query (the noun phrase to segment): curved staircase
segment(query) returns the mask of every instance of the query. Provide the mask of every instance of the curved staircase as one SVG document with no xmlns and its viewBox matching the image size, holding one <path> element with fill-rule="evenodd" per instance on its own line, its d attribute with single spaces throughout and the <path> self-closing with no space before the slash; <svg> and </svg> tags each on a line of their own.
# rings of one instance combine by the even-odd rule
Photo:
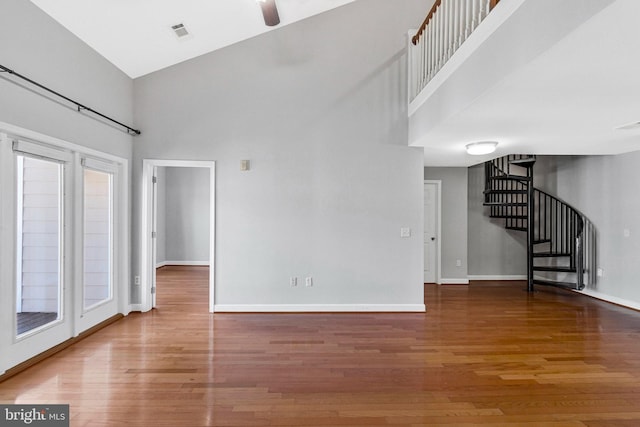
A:
<svg viewBox="0 0 640 427">
<path fill-rule="evenodd" d="M 527 269 L 527 289 L 533 292 L 535 284 L 579 290 L 583 289 L 591 276 L 585 266 L 588 262 L 585 247 L 589 223 L 585 216 L 570 205 L 547 193 L 533 187 L 533 167 L 537 158 L 532 155 L 510 155 L 485 162 L 485 180 L 484 205 L 489 207 L 489 217 L 505 219 L 505 228 L 526 233 L 528 258 Z"/>
</svg>

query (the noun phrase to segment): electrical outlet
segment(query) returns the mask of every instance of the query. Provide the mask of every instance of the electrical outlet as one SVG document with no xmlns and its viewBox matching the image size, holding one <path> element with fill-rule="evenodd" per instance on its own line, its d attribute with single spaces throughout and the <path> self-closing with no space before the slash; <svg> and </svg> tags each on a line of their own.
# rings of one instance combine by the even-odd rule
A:
<svg viewBox="0 0 640 427">
<path fill-rule="evenodd" d="M 462 263 L 460 259 L 456 260 L 456 265 L 457 267 L 461 267 L 462 265 Z"/>
<path fill-rule="evenodd" d="M 290 286 L 293 287 L 297 287 L 297 277 L 290 277 Z"/>
<path fill-rule="evenodd" d="M 401 227 L 400 232 L 400 237 L 403 238 L 407 238 L 411 236 L 411 229 L 408 227 Z"/>
<path fill-rule="evenodd" d="M 308 287 L 312 287 L 313 285 L 313 280 L 311 276 L 305 278 L 305 286 Z"/>
<path fill-rule="evenodd" d="M 601 268 L 597 268 L 597 277 L 603 277 L 604 273 L 603 269 Z"/>
<path fill-rule="evenodd" d="M 134 284 L 136 285 L 140 285 L 140 276 L 135 276 L 134 279 Z"/>
</svg>

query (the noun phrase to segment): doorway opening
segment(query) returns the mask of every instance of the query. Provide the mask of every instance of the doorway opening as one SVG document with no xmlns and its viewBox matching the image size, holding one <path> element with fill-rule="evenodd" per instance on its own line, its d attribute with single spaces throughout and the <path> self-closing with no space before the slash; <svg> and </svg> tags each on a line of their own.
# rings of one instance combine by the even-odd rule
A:
<svg viewBox="0 0 640 427">
<path fill-rule="evenodd" d="M 181 267 L 208 271 L 208 302 L 209 312 L 214 312 L 215 296 L 214 278 L 215 274 L 214 262 L 215 236 L 215 162 L 202 161 L 152 160 L 144 159 L 143 164 L 143 200 L 141 292 L 141 311 L 148 311 L 156 306 L 156 298 L 157 282 L 156 269 L 168 266 L 179 273 Z"/>
<path fill-rule="evenodd" d="M 209 271 L 209 266 L 177 265 L 166 265 L 156 269 L 156 283 L 159 290 L 157 293 L 157 308 L 164 313 L 170 313 L 174 314 L 203 313 L 208 311 Z"/>
</svg>

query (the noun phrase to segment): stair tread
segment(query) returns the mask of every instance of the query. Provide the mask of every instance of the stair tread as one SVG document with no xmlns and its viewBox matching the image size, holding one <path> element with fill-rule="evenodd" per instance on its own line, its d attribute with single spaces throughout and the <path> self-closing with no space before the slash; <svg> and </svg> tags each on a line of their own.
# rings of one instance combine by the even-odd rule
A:
<svg viewBox="0 0 640 427">
<path fill-rule="evenodd" d="M 492 176 L 488 178 L 491 180 L 500 180 L 519 181 L 527 181 L 531 180 L 531 178 L 526 176 L 512 175 L 499 175 L 497 176 Z"/>
<path fill-rule="evenodd" d="M 485 189 L 484 194 L 527 194 L 527 190 L 507 190 L 489 189 L 491 190 L 486 190 Z"/>
<path fill-rule="evenodd" d="M 533 255 L 535 257 L 567 257 L 572 255 L 570 253 L 556 252 L 534 252 Z"/>
<path fill-rule="evenodd" d="M 523 231 L 527 231 L 527 228 L 525 227 L 520 227 L 506 226 L 505 228 L 510 230 Z"/>
<path fill-rule="evenodd" d="M 561 272 L 574 273 L 578 270 L 574 267 L 552 266 L 535 266 L 534 265 L 533 270 L 538 271 L 557 272 Z"/>
<path fill-rule="evenodd" d="M 534 278 L 533 282 L 535 283 L 533 284 L 543 285 L 554 286 L 566 288 L 571 289 L 576 289 L 578 288 L 576 284 L 571 282 L 560 281 L 546 280 Z"/>
<path fill-rule="evenodd" d="M 520 159 L 512 160 L 509 161 L 510 164 L 519 165 L 533 164 L 536 162 L 536 158 L 534 157 L 527 157 L 529 158 L 524 158 Z"/>
<path fill-rule="evenodd" d="M 526 207 L 528 203 L 519 203 L 521 202 L 515 203 L 495 202 L 484 202 L 483 205 L 486 206 L 510 207 Z"/>
<path fill-rule="evenodd" d="M 502 215 L 490 215 L 491 218 L 499 218 L 522 219 L 526 219 L 528 218 L 527 215 L 514 215 L 504 214 Z"/>
<path fill-rule="evenodd" d="M 533 244 L 540 244 L 551 243 L 551 239 L 543 239 L 539 240 L 534 240 Z"/>
</svg>

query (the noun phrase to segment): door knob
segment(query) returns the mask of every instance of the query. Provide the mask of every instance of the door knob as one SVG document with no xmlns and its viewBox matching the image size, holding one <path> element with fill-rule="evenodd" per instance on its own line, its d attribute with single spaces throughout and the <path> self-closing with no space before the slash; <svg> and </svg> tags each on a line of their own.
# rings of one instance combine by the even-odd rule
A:
<svg viewBox="0 0 640 427">
<path fill-rule="evenodd" d="M 435 241 L 435 237 L 431 237 L 431 240 L 434 241 Z"/>
</svg>

